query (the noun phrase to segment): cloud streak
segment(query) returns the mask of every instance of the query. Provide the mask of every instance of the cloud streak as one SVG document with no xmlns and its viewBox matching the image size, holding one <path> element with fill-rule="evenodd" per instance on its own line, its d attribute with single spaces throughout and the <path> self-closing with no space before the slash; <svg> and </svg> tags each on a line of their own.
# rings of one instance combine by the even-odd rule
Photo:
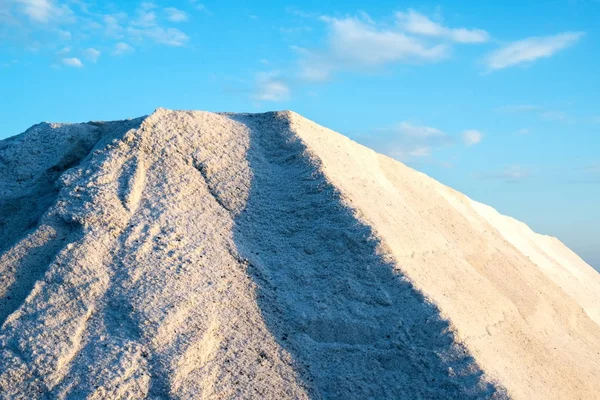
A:
<svg viewBox="0 0 600 400">
<path fill-rule="evenodd" d="M 479 143 L 483 140 L 483 134 L 480 132 L 476 130 L 465 130 L 461 135 L 463 142 L 466 146 L 471 146 L 475 145 Z"/>
<path fill-rule="evenodd" d="M 130 45 L 124 42 L 120 42 L 115 44 L 112 54 L 115 55 L 121 55 L 133 52 L 134 48 Z"/>
<path fill-rule="evenodd" d="M 537 37 L 531 37 L 511 43 L 489 54 L 484 60 L 487 67 L 490 71 L 498 70 L 518 65 L 531 63 L 538 59 L 550 57 L 560 51 L 574 45 L 584 36 L 584 32 L 565 32 L 553 36 Z"/>
<path fill-rule="evenodd" d="M 396 17 L 400 25 L 404 31 L 419 35 L 434 37 L 443 38 L 459 43 L 483 43 L 489 41 L 490 35 L 485 30 L 479 29 L 455 28 L 450 28 L 443 25 L 432 20 L 428 17 L 411 9 L 406 12 L 400 12 L 396 13 Z"/>
<path fill-rule="evenodd" d="M 548 122 L 552 122 L 567 121 L 570 119 L 568 114 L 564 112 L 545 108 L 545 107 L 539 105 L 529 104 L 518 104 L 516 105 L 509 105 L 498 109 L 499 111 L 507 113 L 520 114 L 531 114 L 537 116 L 540 120 Z"/>
<path fill-rule="evenodd" d="M 167 17 L 166 17 L 168 21 L 175 22 L 184 22 L 189 20 L 188 14 L 183 11 L 173 7 L 169 7 L 164 9 L 165 14 L 166 13 Z"/>
<path fill-rule="evenodd" d="M 288 100 L 290 97 L 290 90 L 288 86 L 280 77 L 280 73 L 277 71 L 273 71 L 269 72 L 262 72 L 257 74 L 256 79 L 256 90 L 252 97 L 254 100 L 268 102 L 280 102 Z"/>
<path fill-rule="evenodd" d="M 87 58 L 90 62 L 95 63 L 97 62 L 101 54 L 102 53 L 98 50 L 94 48 L 88 48 L 83 52 L 85 57 Z"/>
<path fill-rule="evenodd" d="M 84 66 L 80 59 L 75 57 L 72 57 L 68 58 L 64 58 L 63 57 L 62 62 L 65 66 L 77 68 L 80 68 Z"/>
<path fill-rule="evenodd" d="M 498 172 L 480 173 L 473 173 L 472 176 L 478 179 L 487 180 L 502 180 L 508 183 L 516 183 L 528 178 L 531 176 L 531 173 L 526 169 L 521 166 L 516 165 L 505 168 L 503 171 Z"/>
<path fill-rule="evenodd" d="M 377 130 L 368 135 L 364 135 L 358 139 L 364 144 L 382 153 L 390 156 L 404 162 L 410 162 L 430 158 L 436 150 L 450 146 L 454 143 L 454 139 L 445 132 L 437 128 L 429 126 L 416 124 L 407 121 L 403 121 L 390 128 L 385 128 Z"/>
<path fill-rule="evenodd" d="M 57 21 L 74 22 L 74 15 L 70 8 L 66 5 L 57 5 L 55 1 L 49 0 L 15 0 L 15 3 L 19 5 L 20 12 L 27 16 L 31 22 L 45 24 L 51 22 Z"/>
</svg>

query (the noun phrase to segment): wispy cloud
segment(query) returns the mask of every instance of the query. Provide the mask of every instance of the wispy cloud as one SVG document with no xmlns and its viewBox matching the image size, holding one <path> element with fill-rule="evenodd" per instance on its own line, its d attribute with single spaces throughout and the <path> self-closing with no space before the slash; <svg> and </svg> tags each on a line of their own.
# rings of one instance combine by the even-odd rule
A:
<svg viewBox="0 0 600 400">
<path fill-rule="evenodd" d="M 515 113 L 528 112 L 535 112 L 543 110 L 543 107 L 539 106 L 540 105 L 526 104 L 518 104 L 516 105 L 510 105 L 502 107 L 498 109 L 499 111 Z"/>
<path fill-rule="evenodd" d="M 189 0 L 190 4 L 197 10 L 202 12 L 210 16 L 211 15 L 213 15 L 213 13 L 207 8 L 205 4 L 200 2 L 197 0 Z"/>
<path fill-rule="evenodd" d="M 489 54 L 484 60 L 489 70 L 497 70 L 522 64 L 530 63 L 538 59 L 550 57 L 556 53 L 575 44 L 584 36 L 584 32 L 565 32 L 553 36 L 537 37 L 531 37 L 511 43 Z"/>
<path fill-rule="evenodd" d="M 419 35 L 443 38 L 451 40 L 458 43 L 480 43 L 487 42 L 490 36 L 485 30 L 479 29 L 455 28 L 450 28 L 432 20 L 428 17 L 414 10 L 410 9 L 406 12 L 400 12 L 396 13 L 396 17 L 400 25 L 404 31 Z"/>
<path fill-rule="evenodd" d="M 7 1 L 0 1 L 0 26 L 3 25 L 13 25 L 17 22 L 15 18 L 13 16 L 10 10 L 10 3 Z"/>
<path fill-rule="evenodd" d="M 45 24 L 51 22 L 61 21 L 66 22 L 74 22 L 74 14 L 68 6 L 64 4 L 56 4 L 56 2 L 51 0 L 13 0 L 19 7 L 19 11 L 28 17 L 32 22 Z"/>
<path fill-rule="evenodd" d="M 61 48 L 56 54 L 60 56 L 68 54 L 70 51 L 71 53 L 72 48 L 68 46 L 64 46 L 66 47 Z"/>
<path fill-rule="evenodd" d="M 140 41 L 144 39 L 148 39 L 158 44 L 161 44 L 176 47 L 184 46 L 190 38 L 185 33 L 178 29 L 174 28 L 165 28 L 158 26 L 152 26 L 154 27 L 135 28 L 129 27 L 127 31 L 130 37 L 134 40 Z"/>
<path fill-rule="evenodd" d="M 70 57 L 72 58 L 63 58 L 62 61 L 63 64 L 69 67 L 79 68 L 83 67 L 83 64 L 80 59 L 75 57 Z"/>
<path fill-rule="evenodd" d="M 295 7 L 289 6 L 287 7 L 286 7 L 285 11 L 290 14 L 301 18 L 312 18 L 318 16 L 312 13 L 306 12 Z"/>
<path fill-rule="evenodd" d="M 328 24 L 330 33 L 328 40 L 330 48 L 339 60 L 365 66 L 379 65 L 397 61 L 436 61 L 446 56 L 446 47 L 442 45 L 429 46 L 415 38 L 408 36 L 403 33 L 379 28 L 369 22 L 351 17 L 341 19 L 326 17 L 321 19 Z"/>
<path fill-rule="evenodd" d="M 483 138 L 483 134 L 475 130 L 466 130 L 460 135 L 451 135 L 439 128 L 403 121 L 391 127 L 377 129 L 367 134 L 363 134 L 356 137 L 359 142 L 380 152 L 407 163 L 423 163 L 448 168 L 453 165 L 436 159 L 436 152 L 445 149 L 450 149 L 461 143 L 466 146 L 471 146 L 480 142 Z"/>
<path fill-rule="evenodd" d="M 440 130 L 432 127 L 420 125 L 415 125 L 409 122 L 404 121 L 398 124 L 396 128 L 401 134 L 408 137 L 419 138 L 446 138 L 447 134 Z"/>
<path fill-rule="evenodd" d="M 257 74 L 256 79 L 256 86 L 255 91 L 252 97 L 254 100 L 270 102 L 279 102 L 287 100 L 290 98 L 290 90 L 287 84 L 282 80 L 278 71 L 272 71 L 268 72 L 262 72 Z"/>
<path fill-rule="evenodd" d="M 466 146 L 472 146 L 479 143 L 483 140 L 483 135 L 480 131 L 474 130 L 465 130 L 461 135 L 463 142 Z"/>
<path fill-rule="evenodd" d="M 156 17 L 156 13 L 152 10 L 155 6 L 151 3 L 142 3 L 142 5 L 138 8 L 136 17 L 131 23 L 132 26 L 147 27 L 145 28 L 156 26 L 157 24 Z"/>
<path fill-rule="evenodd" d="M 540 118 L 545 121 L 565 121 L 568 117 L 566 113 L 561 111 L 546 110 L 540 112 L 539 115 Z"/>
<path fill-rule="evenodd" d="M 521 166 L 517 165 L 512 165 L 499 172 L 477 173 L 473 173 L 472 176 L 478 179 L 502 180 L 509 183 L 516 183 L 530 177 L 531 175 L 530 171 Z"/>
<path fill-rule="evenodd" d="M 498 111 L 507 113 L 520 114 L 530 114 L 536 116 L 543 121 L 553 122 L 562 121 L 567 121 L 570 119 L 568 114 L 562 111 L 555 110 L 546 108 L 542 106 L 538 105 L 530 104 L 518 104 L 516 105 L 510 105 L 499 108 L 498 107 Z"/>
<path fill-rule="evenodd" d="M 134 52 L 134 48 L 130 45 L 124 42 L 120 42 L 115 44 L 112 54 L 115 55 L 122 55 L 128 53 Z"/>
<path fill-rule="evenodd" d="M 104 31 L 106 36 L 112 38 L 121 39 L 124 35 L 125 29 L 120 22 L 128 17 L 124 14 L 115 14 L 113 15 L 102 15 L 102 22 L 104 23 L 99 25 L 104 27 Z"/>
<path fill-rule="evenodd" d="M 595 162 L 580 166 L 574 169 L 575 175 L 576 176 L 566 181 L 570 184 L 600 184 L 600 162 Z"/>
<path fill-rule="evenodd" d="M 313 28 L 312 27 L 308 25 L 303 25 L 305 26 L 284 27 L 280 27 L 279 29 L 280 33 L 288 35 L 295 34 L 300 34 L 308 32 L 311 32 Z"/>
<path fill-rule="evenodd" d="M 365 14 L 355 17 L 335 18 L 323 16 L 319 18 L 327 26 L 327 50 L 313 50 L 297 47 L 293 47 L 301 57 L 300 62 L 300 76 L 306 80 L 319 81 L 327 80 L 333 72 L 343 69 L 360 69 L 371 68 L 399 62 L 414 63 L 439 61 L 448 55 L 448 47 L 443 44 L 429 44 L 419 39 L 404 33 L 397 29 L 392 29 L 377 25 Z"/>
<path fill-rule="evenodd" d="M 83 51 L 84 55 L 90 62 L 95 63 L 97 62 L 101 54 L 102 53 L 98 50 L 94 48 L 89 48 Z"/>
<path fill-rule="evenodd" d="M 419 125 L 407 121 L 403 121 L 389 128 L 378 129 L 367 135 L 363 135 L 358 138 L 359 141 L 375 150 L 405 162 L 411 162 L 420 160 L 431 157 L 436 150 L 452 145 L 454 142 L 453 138 L 443 131 L 437 128 L 424 125 Z"/>
<path fill-rule="evenodd" d="M 62 60 L 67 53 L 81 55 L 81 59 L 94 63 L 99 61 L 99 48 L 115 47 L 111 54 L 121 54 L 132 51 L 132 46 L 124 47 L 123 43 L 131 43 L 136 46 L 146 46 L 154 44 L 178 47 L 186 45 L 189 41 L 188 35 L 171 24 L 182 22 L 188 18 L 185 12 L 173 7 L 162 8 L 152 2 L 141 2 L 133 12 L 127 13 L 118 10 L 118 4 L 108 5 L 102 2 L 86 2 L 78 0 L 0 0 L 0 29 L 0 36 L 6 31 L 5 37 L 19 41 L 28 40 L 25 47 L 41 55 L 58 55 L 60 61 L 56 66 L 63 64 Z M 9 21 L 13 21 L 10 28 L 6 28 Z"/>
<path fill-rule="evenodd" d="M 168 8 L 163 9 L 167 16 L 167 19 L 172 22 L 183 22 L 188 21 L 189 17 L 185 12 L 176 8 L 172 7 L 168 7 Z"/>
<path fill-rule="evenodd" d="M 434 63 L 449 58 L 453 44 L 482 43 L 489 40 L 489 34 L 482 29 L 451 28 L 409 8 L 406 12 L 398 12 L 393 16 L 396 23 L 390 24 L 373 20 L 370 16 L 363 12 L 353 16 L 335 17 L 321 16 L 317 19 L 326 25 L 325 48 L 316 50 L 296 46 L 292 46 L 299 56 L 299 76 L 303 79 L 311 81 L 326 81 L 338 70 L 366 70 L 399 63 L 412 64 Z M 314 18 L 309 14 L 289 7 L 288 12 L 303 18 Z"/>
<path fill-rule="evenodd" d="M 154 10 L 157 6 L 153 3 L 142 3 L 138 9 L 136 18 L 132 21 L 130 26 L 126 30 L 128 35 L 134 40 L 140 41 L 144 39 L 148 39 L 156 43 L 175 47 L 184 46 L 189 39 L 187 35 L 177 28 L 165 27 L 160 24 L 157 19 L 157 15 Z"/>
</svg>

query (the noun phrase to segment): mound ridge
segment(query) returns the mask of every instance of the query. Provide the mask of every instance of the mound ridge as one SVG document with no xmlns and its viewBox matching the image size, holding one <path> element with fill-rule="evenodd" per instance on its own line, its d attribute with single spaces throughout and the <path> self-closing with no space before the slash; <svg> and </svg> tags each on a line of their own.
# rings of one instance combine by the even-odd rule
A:
<svg viewBox="0 0 600 400">
<path fill-rule="evenodd" d="M 134 120 L 80 124 L 39 124 L 0 145 L 0 399 L 202 398 L 359 398 L 592 398 L 599 391 L 600 351 L 600 276 L 556 239 L 542 236 L 422 174 L 289 111 L 260 114 L 236 114 L 158 109 L 152 115 Z"/>
</svg>

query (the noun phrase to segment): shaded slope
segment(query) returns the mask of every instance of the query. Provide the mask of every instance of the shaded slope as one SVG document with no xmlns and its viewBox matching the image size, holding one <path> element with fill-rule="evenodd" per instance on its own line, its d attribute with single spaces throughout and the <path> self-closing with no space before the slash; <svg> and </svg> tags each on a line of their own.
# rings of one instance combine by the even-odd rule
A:
<svg viewBox="0 0 600 400">
<path fill-rule="evenodd" d="M 250 271 L 258 286 L 258 302 L 265 319 L 281 345 L 288 350 L 305 369 L 303 376 L 310 381 L 324 398 L 479 398 L 492 396 L 497 389 L 481 380 L 481 372 L 466 350 L 456 343 L 446 321 L 441 318 L 437 309 L 399 273 L 381 251 L 379 241 L 342 201 L 339 194 L 320 171 L 319 161 L 310 155 L 305 146 L 290 129 L 288 114 L 274 114 L 238 116 L 234 118 L 251 128 L 248 158 L 254 176 L 245 208 L 236 220 L 234 239 L 240 252 L 249 262 Z"/>
</svg>

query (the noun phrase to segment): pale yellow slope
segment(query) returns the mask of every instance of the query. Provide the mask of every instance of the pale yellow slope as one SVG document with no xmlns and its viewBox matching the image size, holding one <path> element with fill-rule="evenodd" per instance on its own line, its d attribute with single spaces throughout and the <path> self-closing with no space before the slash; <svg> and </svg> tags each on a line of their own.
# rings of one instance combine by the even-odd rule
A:
<svg viewBox="0 0 600 400">
<path fill-rule="evenodd" d="M 502 215 L 491 207 L 472 200 L 472 207 L 493 226 L 500 232 L 503 237 L 536 264 L 544 274 L 580 305 L 591 319 L 600 325 L 600 302 L 598 296 L 600 292 L 600 274 L 585 262 L 556 238 L 535 233 L 525 224 L 512 218 Z"/>
<path fill-rule="evenodd" d="M 533 252 L 519 245 L 523 241 L 484 212 L 467 197 L 396 161 L 376 153 L 336 133 L 291 112 L 291 128 L 306 144 L 315 157 L 321 160 L 324 172 L 361 219 L 372 226 L 400 270 L 437 305 L 454 326 L 458 334 L 487 373 L 500 381 L 515 399 L 593 399 L 600 393 L 600 329 L 581 308 L 586 307 L 591 316 L 595 315 L 593 300 L 600 301 L 597 284 L 598 278 L 590 268 L 561 247 L 548 244 L 536 237 L 530 238 L 541 250 Z M 562 281 L 559 266 L 564 269 L 565 283 L 559 285 Z M 592 279 L 580 279 L 579 275 L 592 276 Z M 543 251 L 545 255 L 532 258 Z"/>
</svg>

